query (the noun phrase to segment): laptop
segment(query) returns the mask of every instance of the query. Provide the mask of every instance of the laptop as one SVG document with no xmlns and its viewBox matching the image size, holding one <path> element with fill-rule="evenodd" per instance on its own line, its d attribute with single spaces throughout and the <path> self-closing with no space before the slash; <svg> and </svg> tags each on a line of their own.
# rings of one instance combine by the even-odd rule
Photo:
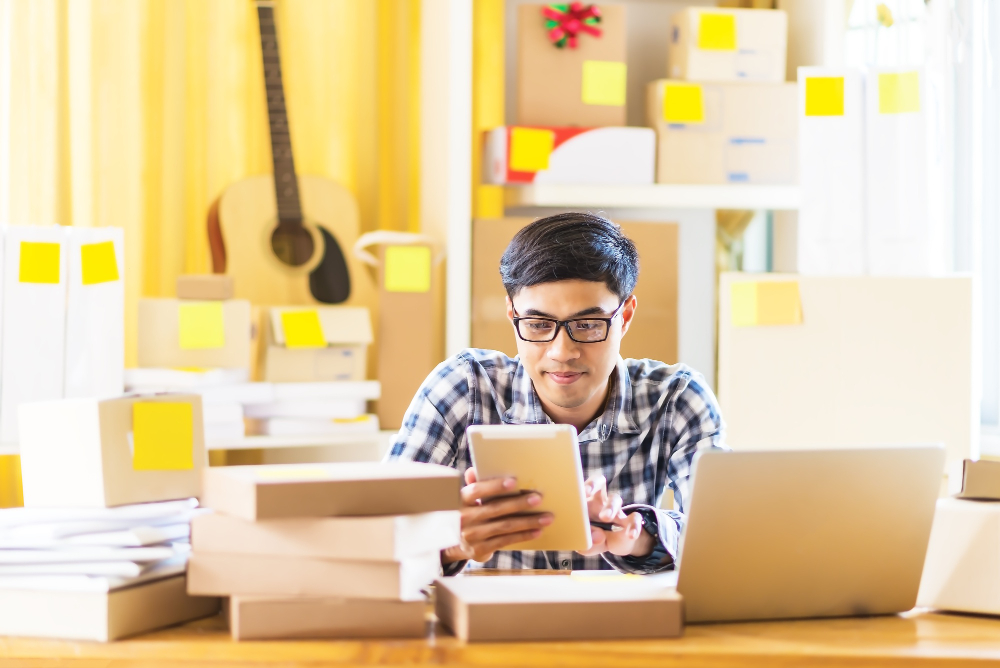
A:
<svg viewBox="0 0 1000 668">
<path fill-rule="evenodd" d="M 946 454 L 941 446 L 905 446 L 811 450 L 754 451 L 704 451 L 696 457 L 687 522 L 678 558 L 677 591 L 683 595 L 686 622 L 704 622 L 891 614 L 911 609 L 915 604 L 935 508 L 943 476 Z"/>
</svg>

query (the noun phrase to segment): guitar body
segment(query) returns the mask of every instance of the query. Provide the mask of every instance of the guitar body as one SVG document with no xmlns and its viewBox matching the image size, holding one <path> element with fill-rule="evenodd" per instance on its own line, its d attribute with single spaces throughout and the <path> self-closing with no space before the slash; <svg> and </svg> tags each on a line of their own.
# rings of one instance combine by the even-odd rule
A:
<svg viewBox="0 0 1000 668">
<path fill-rule="evenodd" d="M 218 203 L 218 225 L 221 239 L 210 237 L 213 258 L 218 257 L 221 243 L 225 274 L 233 275 L 236 296 L 261 305 L 287 305 L 329 303 L 376 308 L 377 294 L 373 278 L 363 263 L 353 257 L 353 247 L 360 233 L 357 205 L 351 193 L 331 180 L 315 176 L 297 176 L 303 222 L 316 243 L 314 257 L 304 264 L 294 267 L 280 261 L 272 250 L 271 237 L 279 218 L 272 175 L 260 175 L 237 181 L 224 191 Z M 346 277 L 342 266 L 346 263 Z"/>
</svg>

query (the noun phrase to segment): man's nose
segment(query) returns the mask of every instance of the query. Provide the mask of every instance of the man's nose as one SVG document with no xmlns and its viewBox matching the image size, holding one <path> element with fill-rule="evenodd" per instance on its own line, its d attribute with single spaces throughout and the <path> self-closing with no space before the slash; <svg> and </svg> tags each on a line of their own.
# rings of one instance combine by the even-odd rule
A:
<svg viewBox="0 0 1000 668">
<path fill-rule="evenodd" d="M 558 329 L 554 340 L 549 344 L 548 357 L 556 361 L 563 361 L 573 359 L 579 356 L 578 344 L 571 339 L 565 325 L 561 325 Z"/>
</svg>

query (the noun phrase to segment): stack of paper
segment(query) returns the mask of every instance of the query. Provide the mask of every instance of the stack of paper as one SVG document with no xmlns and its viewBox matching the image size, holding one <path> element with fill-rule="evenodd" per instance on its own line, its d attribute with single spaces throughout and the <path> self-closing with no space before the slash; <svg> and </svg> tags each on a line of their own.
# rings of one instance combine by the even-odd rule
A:
<svg viewBox="0 0 1000 668">
<path fill-rule="evenodd" d="M 275 436 L 322 435 L 329 436 L 377 433 L 379 427 L 378 417 L 367 413 L 367 401 L 380 398 L 380 384 L 376 381 L 334 381 L 330 382 L 273 383 L 273 400 L 244 406 L 244 415 L 251 420 L 249 427 L 251 433 Z"/>
<path fill-rule="evenodd" d="M 366 463 L 225 467 L 206 470 L 203 502 L 217 512 L 196 517 L 192 525 L 192 551 L 189 574 L 189 593 L 230 596 L 230 626 L 235 639 L 310 637 L 421 637 L 424 633 L 425 589 L 440 572 L 440 550 L 459 543 L 459 474 L 451 468 L 409 462 L 389 464 Z"/>
<path fill-rule="evenodd" d="M 190 521 L 200 512 L 194 499 L 103 508 L 20 508 L 0 510 L 0 621 L 0 634 L 89 639 L 105 641 L 212 614 L 218 609 L 218 599 L 189 597 L 185 590 L 185 572 L 189 550 Z"/>
</svg>

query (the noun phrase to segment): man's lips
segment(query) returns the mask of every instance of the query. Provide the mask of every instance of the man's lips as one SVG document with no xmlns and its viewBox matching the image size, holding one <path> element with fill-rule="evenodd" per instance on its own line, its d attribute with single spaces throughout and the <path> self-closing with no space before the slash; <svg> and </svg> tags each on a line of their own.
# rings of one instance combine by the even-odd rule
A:
<svg viewBox="0 0 1000 668">
<path fill-rule="evenodd" d="M 572 383 L 579 379 L 583 375 L 582 372 L 570 372 L 562 371 L 560 372 L 545 372 L 555 383 L 567 385 Z"/>
</svg>

